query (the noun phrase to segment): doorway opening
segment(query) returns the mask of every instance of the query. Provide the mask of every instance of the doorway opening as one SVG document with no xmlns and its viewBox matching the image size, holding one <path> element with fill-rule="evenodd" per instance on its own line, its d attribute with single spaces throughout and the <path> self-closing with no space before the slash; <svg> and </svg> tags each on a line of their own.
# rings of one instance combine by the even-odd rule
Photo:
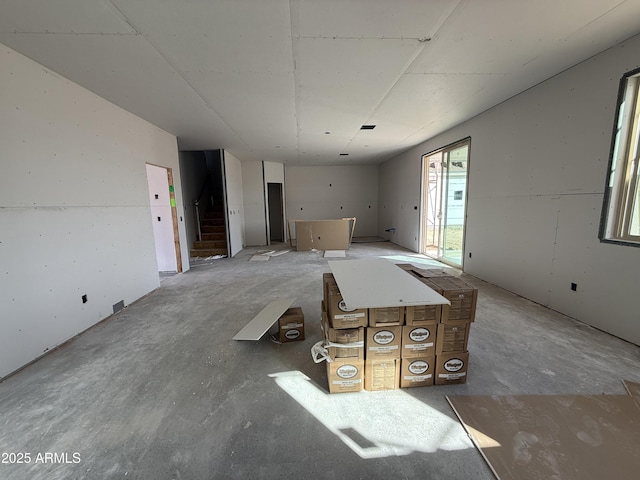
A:
<svg viewBox="0 0 640 480">
<path fill-rule="evenodd" d="M 269 245 L 272 242 L 284 242 L 284 220 L 283 197 L 283 183 L 274 183 L 268 182 L 267 187 L 268 217 L 268 223 Z"/>
<path fill-rule="evenodd" d="M 172 169 L 148 164 L 146 165 L 151 214 L 158 272 L 163 273 L 182 273 L 182 262 L 178 228 L 178 222 L 174 187 Z"/>
<path fill-rule="evenodd" d="M 421 231 L 420 249 L 421 253 L 437 259 L 441 262 L 462 268 L 464 255 L 464 233 L 466 218 L 466 208 L 470 138 L 464 140 L 423 156 L 422 161 L 422 198 Z"/>
</svg>

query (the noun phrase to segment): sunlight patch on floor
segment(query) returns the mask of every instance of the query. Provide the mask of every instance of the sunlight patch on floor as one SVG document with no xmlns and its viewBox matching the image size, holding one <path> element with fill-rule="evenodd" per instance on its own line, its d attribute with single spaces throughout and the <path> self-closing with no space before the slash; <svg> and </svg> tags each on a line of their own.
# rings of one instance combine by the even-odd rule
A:
<svg viewBox="0 0 640 480">
<path fill-rule="evenodd" d="M 474 448 L 460 423 L 439 412 L 402 390 L 330 394 L 319 388 L 305 375 L 298 371 L 269 374 L 281 388 L 338 437 L 358 455 L 363 459 L 405 455 L 415 452 L 435 452 L 439 450 L 457 450 Z"/>
</svg>

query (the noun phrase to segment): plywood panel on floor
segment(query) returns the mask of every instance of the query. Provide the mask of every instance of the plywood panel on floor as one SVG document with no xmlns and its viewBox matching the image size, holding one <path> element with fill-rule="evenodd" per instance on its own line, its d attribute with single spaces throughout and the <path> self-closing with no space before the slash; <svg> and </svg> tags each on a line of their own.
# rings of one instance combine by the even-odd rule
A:
<svg viewBox="0 0 640 480">
<path fill-rule="evenodd" d="M 560 396 L 524 395 L 520 396 L 455 396 L 446 398 L 498 479 L 536 480 L 547 479 L 578 480 L 597 480 L 608 478 L 619 480 L 636 480 L 640 471 L 640 414 L 631 395 Z"/>
<path fill-rule="evenodd" d="M 295 221 L 296 241 L 296 247 L 298 251 L 308 251 L 313 249 L 320 250 L 346 250 L 349 248 L 350 234 L 350 219 L 339 219 L 335 220 Z"/>
</svg>

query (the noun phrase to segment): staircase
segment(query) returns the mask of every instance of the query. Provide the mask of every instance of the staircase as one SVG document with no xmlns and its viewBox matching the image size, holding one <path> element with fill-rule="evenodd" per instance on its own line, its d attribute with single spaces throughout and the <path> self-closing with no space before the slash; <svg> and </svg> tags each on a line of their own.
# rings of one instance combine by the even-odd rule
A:
<svg viewBox="0 0 640 480">
<path fill-rule="evenodd" d="M 190 252 L 190 257 L 207 257 L 217 255 L 227 255 L 227 239 L 224 214 L 224 210 L 220 209 L 216 209 L 205 213 L 200 223 L 201 225 L 202 239 L 194 242 L 193 247 Z"/>
</svg>

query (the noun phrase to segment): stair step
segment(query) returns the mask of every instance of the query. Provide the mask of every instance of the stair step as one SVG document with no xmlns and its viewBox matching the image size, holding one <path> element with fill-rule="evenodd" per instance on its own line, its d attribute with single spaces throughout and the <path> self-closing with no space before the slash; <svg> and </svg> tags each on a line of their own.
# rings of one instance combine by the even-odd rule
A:
<svg viewBox="0 0 640 480">
<path fill-rule="evenodd" d="M 208 219 L 206 218 L 201 220 L 201 226 L 225 226 L 225 219 L 223 218 L 210 218 Z"/>
<path fill-rule="evenodd" d="M 190 251 L 191 257 L 207 257 L 217 255 L 227 255 L 227 242 L 225 212 L 224 206 L 220 204 L 216 204 L 209 210 L 203 213 L 200 220 L 201 241 L 194 241 L 193 247 Z"/>
<path fill-rule="evenodd" d="M 224 219 L 224 212 L 225 211 L 222 210 L 218 211 L 209 211 L 205 212 L 203 218 L 206 219 L 220 219 L 220 218 Z"/>
<path fill-rule="evenodd" d="M 227 255 L 227 248 L 216 248 L 214 249 L 191 249 L 190 254 L 191 257 L 207 257 L 217 255 Z"/>
<path fill-rule="evenodd" d="M 226 242 L 227 238 L 226 236 L 226 232 L 222 231 L 223 232 L 207 233 L 202 233 L 201 236 L 201 240 L 204 241 L 222 241 Z"/>
<path fill-rule="evenodd" d="M 226 233 L 226 227 L 223 225 L 214 226 L 206 225 L 202 225 L 201 228 L 201 232 L 204 234 Z"/>
<path fill-rule="evenodd" d="M 194 250 L 203 249 L 208 249 L 225 248 L 226 250 L 227 244 L 226 239 L 221 240 L 201 241 L 195 241 L 193 247 Z"/>
</svg>

